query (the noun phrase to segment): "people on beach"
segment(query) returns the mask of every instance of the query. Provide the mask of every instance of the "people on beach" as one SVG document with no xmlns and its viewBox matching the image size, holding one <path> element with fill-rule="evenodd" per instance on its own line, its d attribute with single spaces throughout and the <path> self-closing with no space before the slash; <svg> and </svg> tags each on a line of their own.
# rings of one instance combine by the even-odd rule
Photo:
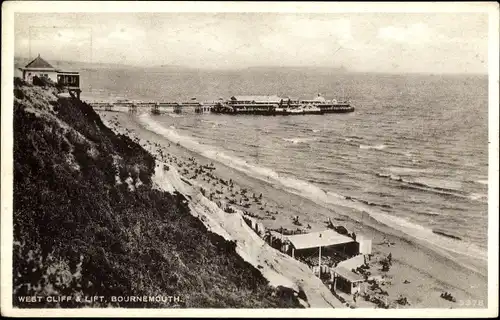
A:
<svg viewBox="0 0 500 320">
<path fill-rule="evenodd" d="M 441 293 L 441 298 L 442 298 L 449 301 L 454 302 L 456 302 L 456 300 L 452 295 L 452 294 L 448 292 L 443 292 L 445 293 Z"/>
</svg>

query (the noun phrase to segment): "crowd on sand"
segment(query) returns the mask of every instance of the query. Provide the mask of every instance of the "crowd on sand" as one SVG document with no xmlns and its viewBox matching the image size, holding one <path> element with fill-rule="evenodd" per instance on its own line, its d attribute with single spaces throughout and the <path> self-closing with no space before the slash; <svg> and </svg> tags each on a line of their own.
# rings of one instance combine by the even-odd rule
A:
<svg viewBox="0 0 500 320">
<path fill-rule="evenodd" d="M 110 128 L 117 133 L 126 135 L 146 149 L 158 160 L 176 168 L 185 182 L 198 186 L 202 194 L 227 212 L 233 212 L 234 207 L 240 210 L 246 215 L 258 220 L 274 220 L 281 215 L 279 204 L 269 202 L 262 193 L 256 193 L 239 186 L 236 181 L 217 178 L 216 167 L 211 161 L 203 163 L 194 157 L 182 155 L 177 152 L 170 152 L 169 147 L 179 147 L 178 143 L 169 142 L 166 148 L 158 143 L 143 139 L 132 130 L 121 126 L 115 115 L 105 121 Z M 392 264 L 392 254 L 385 255 L 381 252 L 375 251 L 364 265 L 352 271 L 364 277 L 366 281 L 362 293 L 351 295 L 339 294 L 333 291 L 333 294 L 347 306 L 352 308 L 357 307 L 369 307 L 390 308 L 411 307 L 412 303 L 407 297 L 401 294 L 390 299 L 387 288 L 393 285 L 394 277 L 389 274 Z M 289 222 L 290 229 L 283 227 L 270 229 L 285 235 L 304 233 L 311 229 L 311 225 L 302 223 L 299 216 L 292 216 Z M 441 292 L 441 298 L 452 302 L 457 300 L 450 292 Z M 384 238 L 378 245 L 391 247 L 397 244 Z M 314 265 L 314 261 L 297 258 L 308 265 Z M 409 285 L 411 281 L 403 278 L 402 285 Z M 325 221 L 325 227 L 331 227 L 332 221 Z M 325 258 L 325 262 L 331 261 Z"/>
</svg>

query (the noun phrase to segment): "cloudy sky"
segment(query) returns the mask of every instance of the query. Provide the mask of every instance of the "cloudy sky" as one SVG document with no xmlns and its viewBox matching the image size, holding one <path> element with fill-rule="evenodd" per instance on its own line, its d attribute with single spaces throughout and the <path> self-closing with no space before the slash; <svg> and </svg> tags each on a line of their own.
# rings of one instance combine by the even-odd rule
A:
<svg viewBox="0 0 500 320">
<path fill-rule="evenodd" d="M 488 29 L 488 15 L 483 13 L 349 13 L 305 14 L 283 13 L 164 13 L 15 13 L 15 56 L 34 57 L 39 53 L 48 60 L 71 60 L 140 65 L 182 65 L 200 68 L 237 68 L 255 66 L 344 66 L 350 70 L 389 72 L 476 73 L 487 73 Z"/>
</svg>

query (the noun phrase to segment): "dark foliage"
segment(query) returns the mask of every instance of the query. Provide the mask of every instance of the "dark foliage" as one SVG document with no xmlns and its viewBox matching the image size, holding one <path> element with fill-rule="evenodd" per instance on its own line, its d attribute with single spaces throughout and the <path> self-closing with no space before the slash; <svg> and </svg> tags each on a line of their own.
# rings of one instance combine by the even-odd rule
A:
<svg viewBox="0 0 500 320">
<path fill-rule="evenodd" d="M 33 78 L 33 85 L 38 86 L 46 87 L 47 86 L 53 86 L 55 85 L 53 81 L 48 78 L 35 76 Z"/>
<path fill-rule="evenodd" d="M 235 251 L 236 244 L 208 231 L 200 221 L 191 215 L 184 197 L 177 193 L 171 194 L 151 189 L 151 175 L 154 171 L 154 157 L 126 136 L 118 136 L 106 127 L 90 106 L 75 99 L 61 97 L 54 105 L 54 112 L 43 118 L 25 110 L 23 103 L 16 103 L 14 111 L 14 230 L 13 266 L 14 305 L 18 307 L 101 307 L 110 305 L 124 307 L 241 307 L 252 308 L 298 307 L 298 302 L 291 291 L 271 289 L 259 271 L 239 257 Z M 20 302 L 16 297 L 30 295 L 63 295 L 106 296 L 105 302 L 77 303 L 73 300 L 55 305 Z M 112 303 L 107 299 L 112 296 L 143 296 L 180 296 L 182 300 L 174 305 L 170 303 Z M 46 90 L 15 80 L 15 96 L 23 102 L 31 90 Z M 116 174 L 124 178 L 131 177 L 136 188 L 131 191 L 126 183 L 117 183 Z"/>
</svg>

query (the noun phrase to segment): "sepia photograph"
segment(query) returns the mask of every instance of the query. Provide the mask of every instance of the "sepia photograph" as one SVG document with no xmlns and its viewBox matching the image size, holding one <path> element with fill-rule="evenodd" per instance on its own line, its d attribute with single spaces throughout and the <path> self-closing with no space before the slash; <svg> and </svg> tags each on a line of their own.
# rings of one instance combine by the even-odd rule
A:
<svg viewBox="0 0 500 320">
<path fill-rule="evenodd" d="M 430 317 L 498 317 L 498 75 L 499 7 L 497 2 L 459 3 L 211 2 L 76 2 L 9 1 L 2 3 L 2 316 L 173 315 L 177 316 L 324 317 Z"/>
</svg>

